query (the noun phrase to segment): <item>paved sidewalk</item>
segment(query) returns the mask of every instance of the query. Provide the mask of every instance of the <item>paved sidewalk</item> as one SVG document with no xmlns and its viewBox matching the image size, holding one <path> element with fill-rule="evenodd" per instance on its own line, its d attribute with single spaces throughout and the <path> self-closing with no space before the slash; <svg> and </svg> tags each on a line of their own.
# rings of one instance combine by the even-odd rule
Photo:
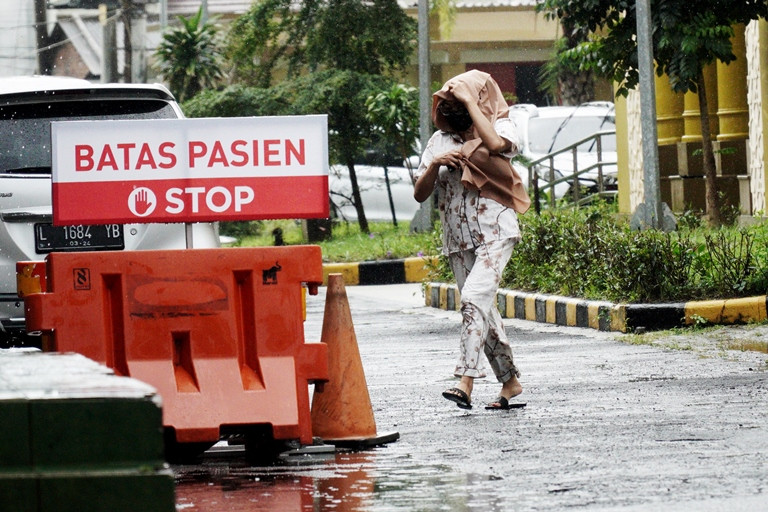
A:
<svg viewBox="0 0 768 512">
<path fill-rule="evenodd" d="M 504 321 L 523 377 L 525 409 L 504 412 L 484 410 L 483 405 L 497 395 L 499 384 L 488 378 L 476 381 L 473 410 L 464 412 L 440 397 L 441 391 L 455 383 L 451 373 L 456 355 L 460 313 L 422 306 L 420 285 L 347 288 L 359 345 L 379 430 L 399 430 L 400 440 L 376 451 L 359 467 L 375 485 L 365 511 L 433 510 L 482 511 L 538 510 L 547 511 L 577 508 L 582 510 L 745 511 L 768 509 L 768 489 L 764 484 L 768 469 L 768 376 L 765 352 L 722 349 L 710 332 L 652 338 L 512 319 Z M 308 333 L 317 329 L 320 311 L 316 301 L 311 301 L 307 325 Z M 745 337 L 750 331 L 761 338 L 767 331 L 734 327 L 721 329 Z"/>
</svg>

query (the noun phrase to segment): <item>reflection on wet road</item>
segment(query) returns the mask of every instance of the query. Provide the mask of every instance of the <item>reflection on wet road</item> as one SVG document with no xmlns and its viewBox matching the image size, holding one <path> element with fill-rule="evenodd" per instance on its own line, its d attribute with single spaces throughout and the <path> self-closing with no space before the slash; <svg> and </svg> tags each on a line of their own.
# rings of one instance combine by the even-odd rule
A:
<svg viewBox="0 0 768 512">
<path fill-rule="evenodd" d="M 393 446 L 386 446 L 363 452 L 342 452 L 320 456 L 311 456 L 270 466 L 251 466 L 246 460 L 243 452 L 236 451 L 213 455 L 207 453 L 201 464 L 186 466 L 172 466 L 176 479 L 176 508 L 180 511 L 219 512 L 266 511 L 305 512 L 331 511 L 346 512 L 413 510 L 436 510 L 467 511 L 497 509 L 491 505 L 500 498 L 491 490 L 498 477 L 455 473 L 449 467 L 438 464 L 414 464 L 410 457 Z M 474 488 L 475 492 L 467 493 L 468 488 Z M 482 489 L 490 483 L 491 489 Z"/>
<path fill-rule="evenodd" d="M 322 510 L 335 510 L 340 512 L 369 510 L 370 501 L 375 491 L 374 479 L 370 474 L 375 452 L 357 453 L 351 452 L 317 456 L 308 456 L 300 463 L 295 461 L 268 467 L 252 467 L 246 461 L 242 452 L 230 452 L 221 456 L 207 456 L 202 464 L 193 466 L 175 466 L 177 501 L 177 510 L 213 511 L 217 512 L 264 511 L 279 511 L 300 512 Z"/>
</svg>

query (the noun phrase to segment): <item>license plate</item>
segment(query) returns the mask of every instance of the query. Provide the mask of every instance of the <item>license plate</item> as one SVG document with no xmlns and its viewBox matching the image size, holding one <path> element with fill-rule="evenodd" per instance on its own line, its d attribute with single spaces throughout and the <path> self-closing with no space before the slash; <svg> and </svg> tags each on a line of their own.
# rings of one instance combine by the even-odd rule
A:
<svg viewBox="0 0 768 512">
<path fill-rule="evenodd" d="M 50 224 L 39 223 L 35 225 L 35 240 L 37 253 L 46 253 L 56 251 L 118 250 L 125 248 L 123 230 L 123 226 L 119 224 L 93 225 L 54 226 Z"/>
</svg>

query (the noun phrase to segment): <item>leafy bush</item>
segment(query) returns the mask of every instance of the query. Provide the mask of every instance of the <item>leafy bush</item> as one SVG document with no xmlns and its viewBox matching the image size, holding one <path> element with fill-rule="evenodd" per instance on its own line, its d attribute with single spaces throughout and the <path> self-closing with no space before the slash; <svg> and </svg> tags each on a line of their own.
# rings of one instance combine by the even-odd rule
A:
<svg viewBox="0 0 768 512">
<path fill-rule="evenodd" d="M 220 233 L 221 235 L 233 237 L 239 239 L 249 236 L 258 236 L 262 233 L 263 221 L 229 221 L 220 223 Z"/>
<path fill-rule="evenodd" d="M 369 233 L 362 232 L 358 223 L 354 222 L 340 222 L 334 225 L 332 239 L 318 242 L 322 249 L 323 260 L 327 262 L 353 262 L 369 260 L 377 260 L 396 259 L 427 255 L 432 254 L 425 249 L 429 244 L 431 237 L 431 233 L 410 233 L 408 223 L 401 223 L 397 226 L 387 223 L 371 223 Z"/>
<path fill-rule="evenodd" d="M 519 217 L 523 239 L 517 246 L 503 275 L 502 286 L 510 289 L 618 302 L 673 302 L 703 299 L 730 298 L 765 294 L 768 287 L 768 226 L 758 225 L 747 228 L 726 228 L 711 230 L 691 222 L 685 222 L 679 231 L 668 233 L 656 230 L 634 231 L 616 213 L 614 205 L 600 204 L 588 208 L 547 211 L 538 216 L 531 213 Z M 433 278 L 451 279 L 448 265 L 435 270 Z"/>
<path fill-rule="evenodd" d="M 286 97 L 286 92 L 279 88 L 265 89 L 240 85 L 232 85 L 220 91 L 211 89 L 202 92 L 182 104 L 182 109 L 187 117 L 227 117 L 250 116 L 268 116 L 286 114 L 290 109 L 290 100 Z"/>
<path fill-rule="evenodd" d="M 698 272 L 701 276 L 701 287 L 717 297 L 742 296 L 755 293 L 765 293 L 768 279 L 768 268 L 766 268 L 766 240 L 764 227 L 763 229 L 738 229 L 726 231 L 722 230 L 704 235 L 704 242 L 700 248 L 696 263 Z"/>
</svg>

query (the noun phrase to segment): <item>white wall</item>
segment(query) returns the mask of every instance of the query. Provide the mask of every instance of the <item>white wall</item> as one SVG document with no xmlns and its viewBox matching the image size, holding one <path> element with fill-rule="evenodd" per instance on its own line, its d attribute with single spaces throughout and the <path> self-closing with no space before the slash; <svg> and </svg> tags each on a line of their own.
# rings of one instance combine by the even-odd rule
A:
<svg viewBox="0 0 768 512">
<path fill-rule="evenodd" d="M 37 68 L 34 21 L 34 0 L 2 0 L 0 4 L 0 76 L 31 75 L 35 73 Z"/>
</svg>

